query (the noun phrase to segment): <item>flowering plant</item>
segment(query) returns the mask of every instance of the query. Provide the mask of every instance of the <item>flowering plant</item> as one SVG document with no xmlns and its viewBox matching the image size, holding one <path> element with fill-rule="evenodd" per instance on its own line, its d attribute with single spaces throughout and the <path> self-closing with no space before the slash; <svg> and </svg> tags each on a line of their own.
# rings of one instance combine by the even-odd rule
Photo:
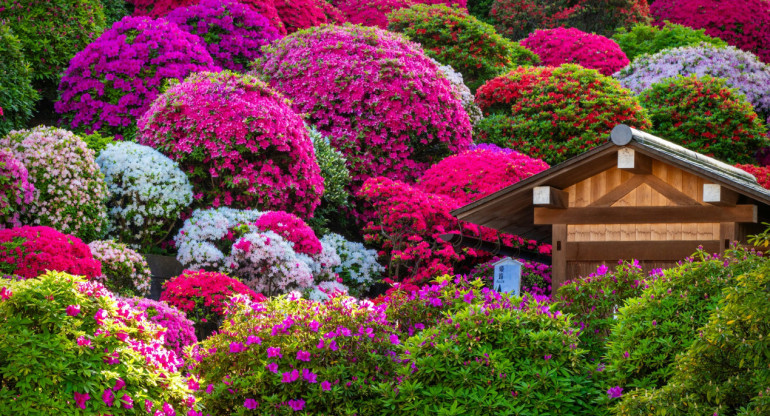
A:
<svg viewBox="0 0 770 416">
<path fill-rule="evenodd" d="M 103 7 L 103 11 L 105 16 L 105 27 L 109 28 L 116 22 L 120 21 L 123 17 L 129 16 L 133 13 L 134 7 L 131 3 L 132 0 L 100 0 Z"/>
<path fill-rule="evenodd" d="M 12 130 L 25 128 L 27 121 L 31 118 L 35 103 L 39 97 L 37 91 L 31 86 L 32 72 L 28 63 L 23 54 L 22 45 L 9 26 L 5 23 L 0 26 L 0 55 L 4 57 L 0 63 L 0 73 L 4 74 L 0 80 L 0 137 Z M 0 21 L 2 21 L 2 12 L 0 12 Z"/>
<path fill-rule="evenodd" d="M 181 30 L 174 24 L 164 19 L 154 20 L 144 17 L 126 17 L 114 25 L 72 59 L 59 85 L 60 99 L 55 105 L 55 109 L 66 123 L 74 129 L 88 133 L 97 131 L 118 138 L 133 138 L 136 130 L 135 122 L 150 106 L 160 92 L 163 82 L 170 79 L 182 79 L 192 72 L 217 69 L 198 37 Z"/>
<path fill-rule="evenodd" d="M 616 42 L 631 61 L 644 54 L 651 55 L 666 49 L 671 49 L 679 47 L 694 46 L 704 43 L 719 47 L 724 47 L 728 44 L 720 39 L 705 34 L 703 29 L 698 30 L 665 21 L 665 25 L 661 27 L 643 24 L 637 24 L 627 30 L 621 26 L 611 38 Z"/>
<path fill-rule="evenodd" d="M 470 89 L 464 84 L 463 75 L 456 71 L 450 65 L 443 65 L 434 59 L 431 58 L 441 74 L 450 81 L 454 95 L 462 104 L 467 114 L 472 125 L 477 124 L 483 117 L 482 111 L 475 102 L 475 98 Z"/>
<path fill-rule="evenodd" d="M 66 130 L 40 126 L 29 130 L 13 131 L 0 139 L 0 148 L 8 148 L 27 169 L 29 182 L 35 187 L 33 201 L 24 208 L 21 218 L 22 223 L 49 226 L 89 241 L 100 237 L 105 230 L 107 218 L 105 201 L 108 195 L 103 176 L 94 160 L 94 152 L 88 148 L 81 138 Z"/>
<path fill-rule="evenodd" d="M 755 176 L 759 185 L 767 189 L 770 189 L 770 166 L 759 166 L 747 164 L 736 164 L 735 166 Z"/>
<path fill-rule="evenodd" d="M 299 113 L 308 113 L 309 120 L 322 134 L 329 135 L 332 145 L 344 153 L 353 178 L 353 187 L 357 187 L 368 177 L 386 174 L 398 178 L 415 178 L 435 160 L 449 153 L 466 148 L 471 141 L 471 125 L 461 103 L 453 96 L 449 81 L 438 75 L 436 66 L 423 54 L 419 46 L 391 33 L 377 29 L 347 25 L 314 28 L 296 33 L 264 49 L 265 55 L 255 62 L 255 70 L 272 86 L 293 100 L 293 107 Z"/>
<path fill-rule="evenodd" d="M 178 357 L 184 357 L 184 348 L 197 342 L 195 332 L 194 323 L 187 318 L 185 314 L 176 308 L 167 304 L 167 303 L 144 298 L 127 298 L 122 300 L 138 311 L 144 312 L 147 320 L 158 325 L 165 330 L 164 337 L 164 346 L 169 350 L 175 352 Z"/>
<path fill-rule="evenodd" d="M 87 244 L 94 258 L 101 263 L 102 273 L 97 279 L 107 288 L 117 294 L 128 295 L 138 294 L 144 296 L 150 295 L 151 275 L 149 267 L 142 255 L 123 244 L 110 240 L 103 241 L 97 240 Z"/>
<path fill-rule="evenodd" d="M 311 228 L 295 215 L 280 211 L 274 211 L 270 212 L 266 212 L 257 219 L 254 224 L 257 228 L 268 231 L 272 231 L 281 236 L 285 240 L 291 243 L 295 252 L 311 256 L 320 254 L 323 248 L 320 242 Z"/>
<path fill-rule="evenodd" d="M 175 9 L 165 18 L 178 25 L 180 29 L 202 38 L 208 51 L 218 66 L 236 71 L 242 71 L 248 63 L 261 56 L 260 48 L 279 38 L 279 33 L 269 22 L 266 18 L 247 6 L 232 0 L 204 0 L 194 5 Z"/>
<path fill-rule="evenodd" d="M 299 30 L 321 25 L 326 24 L 343 24 L 346 20 L 344 14 L 329 2 L 322 0 L 274 0 L 273 3 L 287 33 L 291 34 Z"/>
<path fill-rule="evenodd" d="M 131 142 L 110 143 L 95 159 L 104 175 L 111 196 L 107 203 L 111 220 L 108 229 L 108 234 L 121 242 L 146 250 L 156 246 L 167 237 L 182 211 L 192 203 L 192 188 L 187 177 L 177 164 L 154 149 Z"/>
<path fill-rule="evenodd" d="M 334 270 L 349 289 L 350 293 L 359 298 L 379 277 L 386 269 L 376 261 L 378 256 L 376 250 L 368 249 L 361 243 L 349 241 L 340 235 L 334 233 L 330 233 L 320 238 L 324 247 L 329 246 L 331 251 L 336 252 L 340 258 L 340 264 L 335 267 Z"/>
<path fill-rule="evenodd" d="M 410 7 L 415 4 L 415 0 L 337 0 L 335 3 L 345 16 L 348 21 L 353 24 L 386 29 L 388 25 L 389 14 L 398 10 Z"/>
<path fill-rule="evenodd" d="M 100 263 L 94 259 L 88 246 L 75 236 L 63 234 L 49 227 L 39 226 L 23 226 L 16 228 L 0 230 L 0 270 L 3 274 L 16 275 L 28 279 L 34 278 L 48 270 L 60 271 L 78 275 L 82 275 L 89 279 L 96 278 L 102 274 Z"/>
<path fill-rule="evenodd" d="M 558 27 L 553 29 L 537 30 L 521 41 L 521 45 L 539 56 L 544 66 L 558 66 L 565 63 L 574 63 L 588 69 L 595 69 L 603 75 L 610 76 L 630 63 L 629 60 L 616 42 L 603 36 L 584 32 L 578 29 Z"/>
<path fill-rule="evenodd" d="M 180 165 L 192 182 L 197 206 L 207 207 L 224 205 L 236 208 L 246 208 L 289 210 L 302 215 L 311 216 L 325 188 L 303 120 L 293 111 L 285 99 L 256 78 L 225 71 L 220 73 L 195 73 L 183 82 L 168 89 L 139 120 L 139 142 L 158 149 Z"/>
<path fill-rule="evenodd" d="M 405 34 L 410 39 L 422 45 L 426 55 L 459 71 L 470 89 L 474 91 L 486 81 L 509 71 L 519 65 L 533 65 L 539 62 L 538 56 L 527 49 L 497 34 L 492 26 L 478 20 L 461 9 L 448 7 L 442 4 L 434 5 L 417 4 L 411 7 L 392 12 L 389 16 L 388 30 Z"/>
<path fill-rule="evenodd" d="M 144 414 L 166 415 L 199 414 L 196 399 L 188 386 L 195 383 L 194 379 L 187 380 L 180 373 L 183 363 L 176 354 L 163 346 L 163 333 L 160 328 L 146 319 L 146 315 L 131 308 L 127 303 L 115 299 L 111 293 L 98 283 L 64 273 L 49 271 L 38 278 L 20 281 L 0 279 L 0 292 L 10 292 L 10 296 L 0 296 L 0 339 L 0 377 L 3 381 L 0 391 L 0 413 L 9 415 L 45 412 L 52 408 L 65 415 L 100 414 L 108 413 L 116 416 Z"/>
<path fill-rule="evenodd" d="M 34 186 L 28 181 L 28 171 L 22 163 L 14 157 L 14 154 L 7 150 L 0 149 L 0 229 L 17 227 L 21 226 L 20 217 L 20 213 L 27 206 L 33 202 L 34 198 Z"/>
</svg>

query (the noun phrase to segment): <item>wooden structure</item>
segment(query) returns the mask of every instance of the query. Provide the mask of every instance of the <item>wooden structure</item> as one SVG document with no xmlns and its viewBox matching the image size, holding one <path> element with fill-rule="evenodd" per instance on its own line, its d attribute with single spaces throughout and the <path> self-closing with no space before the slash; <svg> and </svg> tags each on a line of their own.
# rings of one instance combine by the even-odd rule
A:
<svg viewBox="0 0 770 416">
<path fill-rule="evenodd" d="M 618 125 L 612 131 L 610 141 L 556 166 L 453 211 L 458 219 L 553 245 L 552 272 L 554 289 L 568 279 L 589 274 L 600 264 L 616 264 L 619 259 L 637 259 L 645 270 L 669 267 L 691 254 L 700 246 L 710 252 L 723 252 L 733 240 L 745 242 L 748 235 L 762 231 L 761 221 L 770 221 L 770 192 L 759 185 L 752 175 L 739 169 L 624 125 Z"/>
</svg>

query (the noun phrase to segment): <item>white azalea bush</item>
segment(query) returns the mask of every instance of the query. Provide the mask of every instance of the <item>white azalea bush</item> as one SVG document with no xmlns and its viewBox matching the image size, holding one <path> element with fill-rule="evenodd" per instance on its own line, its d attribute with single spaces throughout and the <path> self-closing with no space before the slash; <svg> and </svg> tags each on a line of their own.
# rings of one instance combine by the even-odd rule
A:
<svg viewBox="0 0 770 416">
<path fill-rule="evenodd" d="M 112 240 L 97 240 L 88 244 L 93 257 L 101 263 L 102 275 L 96 278 L 106 287 L 115 293 L 125 296 L 149 296 L 151 285 L 151 273 L 148 265 L 142 255 L 131 249 L 125 244 L 116 242 Z"/>
<path fill-rule="evenodd" d="M 352 295 L 359 296 L 367 290 L 371 285 L 386 269 L 377 262 L 378 255 L 376 250 L 368 249 L 361 243 L 348 241 L 339 234 L 331 233 L 321 238 L 321 242 L 325 249 L 329 246 L 329 251 L 333 251 L 337 253 L 340 259 L 339 265 L 335 267 L 335 271 L 344 284 L 349 288 L 349 291 Z"/>
<path fill-rule="evenodd" d="M 464 82 L 463 75 L 455 70 L 451 65 L 443 65 L 437 61 L 431 58 L 431 59 L 438 68 L 439 72 L 444 75 L 444 77 L 448 79 L 452 87 L 452 91 L 456 98 L 460 100 L 470 119 L 472 125 L 476 125 L 483 117 L 483 114 L 479 106 L 476 104 L 474 95 Z"/>
<path fill-rule="evenodd" d="M 108 234 L 117 240 L 136 248 L 145 249 L 156 246 L 166 238 L 172 230 L 181 211 L 190 205 L 193 196 L 192 187 L 186 174 L 179 168 L 178 164 L 153 148 L 130 142 L 109 143 L 95 160 L 104 174 L 111 197 L 108 203 L 110 222 Z"/>
</svg>

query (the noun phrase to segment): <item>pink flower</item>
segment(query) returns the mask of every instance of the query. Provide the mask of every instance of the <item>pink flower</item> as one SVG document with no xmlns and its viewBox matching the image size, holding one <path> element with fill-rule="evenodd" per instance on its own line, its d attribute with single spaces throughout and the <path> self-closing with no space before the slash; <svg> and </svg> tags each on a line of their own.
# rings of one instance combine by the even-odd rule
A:
<svg viewBox="0 0 770 416">
<path fill-rule="evenodd" d="M 246 407 L 248 409 L 252 410 L 256 409 L 259 404 L 258 403 L 255 399 L 249 398 L 244 401 L 244 407 Z"/>
<path fill-rule="evenodd" d="M 398 336 L 396 334 L 392 334 L 388 337 L 390 338 L 390 342 L 394 345 L 399 345 L 400 343 Z"/>
<path fill-rule="evenodd" d="M 284 383 L 290 383 L 297 380 L 299 377 L 299 373 L 297 369 L 294 369 L 290 372 L 288 372 L 282 373 L 282 378 L 281 382 Z"/>
<path fill-rule="evenodd" d="M 106 311 L 100 308 L 95 314 L 94 317 L 98 324 L 102 324 L 104 320 L 108 317 L 108 315 Z"/>
<path fill-rule="evenodd" d="M 279 347 L 268 347 L 267 350 L 267 358 L 271 358 L 276 357 L 282 358 L 282 355 L 280 351 L 282 349 Z"/>
<path fill-rule="evenodd" d="M 330 391 L 331 389 L 331 384 L 328 380 L 324 380 L 321 384 L 322 390 L 325 391 Z"/>
<path fill-rule="evenodd" d="M 211 394 L 213 392 L 214 386 L 213 384 L 209 384 L 206 389 L 206 393 L 209 394 Z"/>
<path fill-rule="evenodd" d="M 72 316 L 77 316 L 80 312 L 80 305 L 69 305 L 68 307 L 67 305 L 66 311 L 67 315 Z"/>
<path fill-rule="evenodd" d="M 288 403 L 289 407 L 293 409 L 295 411 L 299 411 L 303 409 L 305 405 L 305 401 L 301 399 L 297 400 L 289 400 Z"/>
<path fill-rule="evenodd" d="M 248 350 L 248 347 L 244 346 L 242 343 L 236 342 L 232 342 L 234 343 L 230 343 L 229 350 L 230 354 L 232 354 L 242 352 Z"/>
<path fill-rule="evenodd" d="M 266 365 L 266 367 L 268 370 L 274 373 L 277 373 L 278 371 L 278 364 L 273 362 L 270 363 Z"/>
<path fill-rule="evenodd" d="M 114 397 L 113 393 L 111 389 L 105 389 L 103 393 L 102 398 L 103 402 L 109 407 L 112 407 L 114 403 Z"/>
<path fill-rule="evenodd" d="M 305 368 L 302 371 L 303 379 L 310 383 L 316 383 L 317 381 L 317 375 L 315 374 L 311 371 Z"/>
<path fill-rule="evenodd" d="M 83 336 L 79 336 L 77 340 L 77 345 L 80 346 L 89 346 L 91 345 L 91 341 L 87 339 Z"/>
<path fill-rule="evenodd" d="M 126 385 L 122 378 L 118 378 L 116 381 L 114 388 L 113 386 L 113 391 L 118 391 L 122 389 Z"/>
<path fill-rule="evenodd" d="M 318 332 L 318 331 L 320 328 L 321 324 L 315 320 L 312 320 L 308 325 L 309 329 L 314 332 Z"/>
<path fill-rule="evenodd" d="M 10 299 L 10 298 L 12 295 L 13 294 L 11 290 L 6 287 L 2 287 L 1 289 L 0 287 L 0 300 L 5 300 Z"/>
<path fill-rule="evenodd" d="M 132 409 L 133 407 L 133 401 L 131 397 L 127 394 L 124 394 L 121 398 L 122 403 L 122 407 L 126 409 Z"/>
<path fill-rule="evenodd" d="M 261 346 L 261 339 L 257 336 L 253 336 L 253 335 L 247 337 L 246 345 L 256 344 L 260 344 Z"/>
<path fill-rule="evenodd" d="M 622 396 L 622 392 L 623 388 L 619 386 L 617 386 L 610 388 L 607 392 L 608 396 L 612 399 L 615 398 L 619 398 Z"/>
<path fill-rule="evenodd" d="M 337 351 L 338 349 L 338 347 L 336 341 L 333 340 L 329 345 L 329 349 L 333 351 Z"/>
<path fill-rule="evenodd" d="M 163 406 L 163 410 L 166 416 L 176 416 L 176 413 L 173 407 L 168 403 L 164 403 Z"/>
<path fill-rule="evenodd" d="M 90 399 L 90 395 L 86 393 L 80 394 L 82 393 L 74 392 L 74 399 L 76 403 L 76 405 L 82 409 L 86 409 L 86 403 L 84 403 Z"/>
<path fill-rule="evenodd" d="M 310 353 L 302 350 L 299 350 L 297 353 L 296 358 L 297 360 L 306 362 L 311 360 L 311 356 Z"/>
</svg>

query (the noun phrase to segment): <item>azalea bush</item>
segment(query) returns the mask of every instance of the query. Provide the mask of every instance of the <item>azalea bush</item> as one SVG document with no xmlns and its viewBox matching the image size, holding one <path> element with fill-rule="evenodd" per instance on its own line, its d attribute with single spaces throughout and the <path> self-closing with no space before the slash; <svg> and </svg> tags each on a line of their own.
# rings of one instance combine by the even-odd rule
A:
<svg viewBox="0 0 770 416">
<path fill-rule="evenodd" d="M 34 187 L 29 181 L 28 172 L 24 165 L 9 151 L 0 149 L 0 229 L 17 227 L 21 226 L 20 217 L 21 211 L 34 201 Z"/>
<path fill-rule="evenodd" d="M 292 100 L 293 108 L 299 113 L 308 114 L 308 121 L 331 140 L 331 144 L 345 155 L 354 182 L 351 186 L 358 187 L 368 177 L 382 175 L 404 179 L 416 177 L 432 163 L 449 154 L 467 147 L 471 140 L 471 125 L 460 101 L 453 96 L 449 81 L 438 75 L 438 69 L 423 53 L 419 46 L 391 33 L 377 29 L 346 25 L 321 27 L 298 32 L 264 49 L 265 56 L 256 61 L 254 70 L 274 88 Z"/>
<path fill-rule="evenodd" d="M 476 100 L 486 117 L 477 126 L 477 141 L 515 149 L 532 157 L 540 158 L 550 164 L 554 165 L 605 142 L 610 130 L 619 123 L 646 130 L 651 126 L 645 111 L 634 96 L 611 78 L 603 76 L 595 70 L 585 69 L 573 64 L 566 64 L 557 68 L 551 67 L 518 68 L 488 82 L 477 91 Z"/>
<path fill-rule="evenodd" d="M 164 19 L 155 20 L 144 17 L 127 17 L 117 23 L 73 57 L 59 85 L 60 99 L 55 105 L 55 109 L 65 123 L 77 131 L 89 133 L 98 131 L 104 135 L 133 139 L 136 131 L 136 119 L 146 112 L 160 92 L 164 82 L 171 79 L 182 79 L 192 72 L 215 69 L 212 59 L 198 37 L 183 31 L 174 24 Z"/>
<path fill-rule="evenodd" d="M 160 96 L 139 121 L 139 142 L 157 149 L 179 164 L 180 168 L 187 173 L 193 186 L 196 207 L 204 207 L 225 205 L 235 208 L 247 208 L 289 210 L 304 216 L 311 216 L 324 190 L 323 179 L 314 156 L 313 146 L 302 120 L 291 108 L 285 99 L 256 78 L 226 71 L 219 73 L 194 73 L 183 82 L 173 86 Z"/>
<path fill-rule="evenodd" d="M 14 34 L 9 25 L 4 22 L 0 11 L 0 55 L 4 56 L 0 64 L 0 72 L 3 76 L 0 80 L 0 137 L 12 130 L 24 128 L 31 117 L 35 104 L 39 97 L 37 92 L 32 86 L 32 70 L 23 53 L 21 41 Z"/>
<path fill-rule="evenodd" d="M 386 269 L 378 263 L 378 255 L 376 250 L 368 249 L 361 243 L 347 240 L 339 234 L 329 233 L 321 238 L 320 240 L 324 247 L 330 247 L 340 258 L 340 264 L 334 267 L 334 271 L 348 288 L 350 294 L 356 297 L 361 297 L 374 282 L 378 280 L 381 275 Z"/>
<path fill-rule="evenodd" d="M 151 273 L 147 262 L 141 255 L 124 244 L 109 240 L 97 240 L 89 243 L 88 246 L 94 259 L 101 263 L 102 274 L 96 278 L 107 288 L 114 293 L 126 296 L 138 295 L 149 296 L 151 283 Z"/>
<path fill-rule="evenodd" d="M 345 22 L 345 18 L 344 13 L 325 0 L 275 0 L 274 3 L 276 10 L 285 28 L 287 33 L 291 34 L 299 30 L 321 25 L 326 24 L 341 24 Z"/>
<path fill-rule="evenodd" d="M 609 76 L 629 64 L 629 60 L 619 46 L 612 40 L 602 36 L 586 32 L 573 28 L 560 28 L 537 30 L 521 41 L 521 45 L 538 55 L 544 66 L 557 66 L 567 63 L 574 63 L 588 69 L 595 69 L 602 74 Z"/>
<path fill-rule="evenodd" d="M 461 9 L 448 7 L 444 4 L 432 5 L 418 4 L 411 7 L 392 12 L 389 16 L 388 30 L 403 33 L 410 39 L 421 44 L 427 56 L 434 58 L 443 64 L 448 65 L 462 74 L 463 80 L 473 92 L 486 81 L 509 71 L 519 65 L 533 65 L 539 62 L 538 57 L 527 49 L 497 34 L 492 26 L 482 22 Z"/>
<path fill-rule="evenodd" d="M 205 41 L 207 50 L 213 58 L 215 64 L 221 67 L 236 71 L 243 71 L 251 61 L 261 56 L 260 48 L 279 38 L 279 33 L 270 23 L 267 19 L 249 7 L 233 0 L 204 0 L 194 5 L 175 9 L 165 17 L 181 29 L 199 37 Z"/>
<path fill-rule="evenodd" d="M 119 241 L 148 252 L 163 242 L 173 229 L 181 212 L 187 208 L 192 201 L 192 187 L 187 177 L 177 164 L 156 150 L 149 147 L 130 142 L 109 143 L 95 160 L 104 174 L 110 196 L 107 204 L 110 221 L 107 233 Z"/>
<path fill-rule="evenodd" d="M 612 37 L 631 61 L 644 54 L 651 55 L 666 49 L 671 49 L 679 47 L 696 46 L 704 43 L 719 47 L 724 47 L 728 44 L 721 39 L 705 34 L 704 29 L 699 30 L 666 21 L 664 26 L 658 26 L 643 24 L 637 24 L 629 29 L 620 27 Z"/>
<path fill-rule="evenodd" d="M 770 166 L 759 166 L 747 164 L 736 164 L 735 166 L 755 176 L 759 185 L 767 189 L 770 189 Z"/>
<path fill-rule="evenodd" d="M 142 16 L 149 16 L 153 18 L 159 18 L 165 16 L 177 8 L 193 6 L 199 2 L 199 0 L 129 0 L 135 7 L 135 15 Z M 286 30 L 278 14 L 273 0 L 238 0 L 238 2 L 249 7 L 269 20 L 272 25 L 278 30 L 279 34 L 286 35 Z"/>
<path fill-rule="evenodd" d="M 483 117 L 481 110 L 475 102 L 475 98 L 470 89 L 465 85 L 462 74 L 456 71 L 450 65 L 443 65 L 432 58 L 431 59 L 437 66 L 440 73 L 450 81 L 454 95 L 462 104 L 467 114 L 472 125 L 477 124 Z"/>
<path fill-rule="evenodd" d="M 748 101 L 737 91 L 727 87 L 724 80 L 707 76 L 699 78 L 695 75 L 685 77 L 670 78 L 652 86 L 642 94 L 640 101 L 648 111 L 653 125 L 651 133 L 695 151 L 732 163 L 747 163 L 753 161 L 756 150 L 768 145 L 764 120 L 759 118 Z"/>
<path fill-rule="evenodd" d="M 416 2 L 412 0 L 339 0 L 334 3 L 344 14 L 347 20 L 353 24 L 386 29 L 388 26 L 390 14 L 401 9 L 409 8 Z"/>
<path fill-rule="evenodd" d="M 13 131 L 0 139 L 0 148 L 8 148 L 17 160 L 25 166 L 28 172 L 28 180 L 35 188 L 33 201 L 22 209 L 21 221 L 25 224 L 50 226 L 88 241 L 99 238 L 106 230 L 107 215 L 105 201 L 108 195 L 103 176 L 94 160 L 94 153 L 86 145 L 80 137 L 66 130 L 41 126 L 28 130 Z"/>
<path fill-rule="evenodd" d="M 50 271 L 36 279 L 16 280 L 0 279 L 0 323 L 0 380 L 0 414 L 52 413 L 66 415 L 96 414 L 129 415 L 153 413 L 159 415 L 190 414 L 200 409 L 186 379 L 181 373 L 183 362 L 176 354 L 163 346 L 163 330 L 147 320 L 145 315 L 133 309 L 125 302 L 116 300 L 102 285 L 65 273 Z"/>
<path fill-rule="evenodd" d="M 99 277 L 102 273 L 100 262 L 94 258 L 88 246 L 75 236 L 64 234 L 50 227 L 38 226 L 24 226 L 16 228 L 0 230 L 0 274 L 20 276 L 25 279 L 31 279 L 43 274 L 48 270 L 65 272 L 86 277 L 92 279 Z"/>
<path fill-rule="evenodd" d="M 175 352 L 178 357 L 184 357 L 184 348 L 197 342 L 195 332 L 194 323 L 187 318 L 185 314 L 176 308 L 167 304 L 167 303 L 144 298 L 125 298 L 124 301 L 138 311 L 144 312 L 147 320 L 165 329 L 164 338 L 164 346 L 169 350 Z"/>
</svg>

